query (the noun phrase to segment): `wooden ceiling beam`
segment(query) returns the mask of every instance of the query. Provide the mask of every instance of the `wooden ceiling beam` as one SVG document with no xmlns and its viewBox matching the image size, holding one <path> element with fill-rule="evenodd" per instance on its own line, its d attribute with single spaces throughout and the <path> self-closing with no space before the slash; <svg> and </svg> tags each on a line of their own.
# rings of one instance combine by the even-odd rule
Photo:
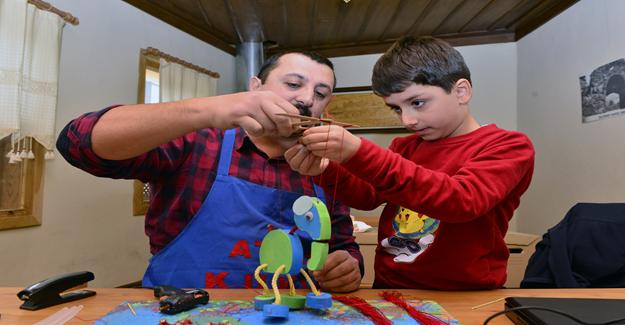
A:
<svg viewBox="0 0 625 325">
<path fill-rule="evenodd" d="M 405 35 L 414 35 L 419 28 L 420 26 L 423 22 L 425 17 L 429 14 L 436 4 L 436 1 L 428 0 L 428 2 L 426 6 L 423 10 L 415 20 L 413 24 L 408 30 Z"/>
<path fill-rule="evenodd" d="M 404 10 L 408 0 L 400 0 L 393 13 L 387 23 L 378 35 L 377 40 L 381 40 L 386 39 L 389 31 L 393 25 L 396 21 L 397 17 L 402 10 Z"/>
<path fill-rule="evenodd" d="M 262 21 L 257 14 L 258 10 L 255 4 L 255 0 L 224 0 L 227 10 L 237 34 L 240 42 L 261 42 L 265 40 Z"/>
<path fill-rule="evenodd" d="M 313 50 L 331 57 L 384 52 L 396 39 L 404 35 L 431 35 L 445 39 L 456 46 L 508 42 L 513 42 L 528 34 L 580 0 L 395 0 L 391 1 L 363 0 L 349 3 L 339 0 L 328 1 L 324 0 L 123 0 L 131 5 L 187 33 L 232 55 L 236 55 L 236 45 L 241 42 L 260 42 L 273 41 L 278 44 L 266 50 L 268 55 L 285 50 Z"/>
<path fill-rule="evenodd" d="M 268 56 L 278 52 L 287 51 L 297 51 L 306 50 L 316 52 L 327 57 L 335 57 L 370 54 L 383 53 L 397 40 L 386 40 L 388 41 L 335 44 L 323 46 L 318 46 L 310 48 L 289 48 L 279 47 L 268 51 Z M 511 32 L 485 32 L 483 33 L 449 34 L 445 35 L 434 35 L 435 37 L 440 38 L 448 42 L 453 46 L 463 46 L 485 44 L 515 42 L 515 35 Z"/>
<path fill-rule="evenodd" d="M 376 10 L 379 3 L 379 2 L 374 0 L 369 3 L 365 15 L 358 29 L 356 42 L 357 41 L 361 41 L 362 40 L 362 36 L 375 11 Z"/>
<path fill-rule="evenodd" d="M 216 47 L 229 54 L 236 55 L 236 48 L 226 40 L 220 38 L 208 32 L 204 29 L 189 23 L 188 20 L 178 16 L 169 11 L 164 9 L 152 1 L 146 0 L 124 0 L 124 1 L 137 8 L 164 22 L 181 30 L 211 45 Z"/>
<path fill-rule="evenodd" d="M 449 32 L 460 32 L 467 31 L 464 28 L 485 12 L 490 5 L 497 0 L 481 0 L 479 1 L 472 1 L 471 6 L 457 15 L 461 17 L 453 16 L 454 20 L 448 22 L 436 29 L 433 33 L 436 34 L 443 34 Z M 469 2 L 465 2 L 466 5 Z"/>
<path fill-rule="evenodd" d="M 520 20 L 518 28 L 514 28 L 517 41 L 518 40 L 525 36 L 565 10 L 574 4 L 578 2 L 578 0 L 561 0 L 557 1 L 554 1 L 552 6 L 544 11 L 532 16 L 529 18 Z"/>
</svg>

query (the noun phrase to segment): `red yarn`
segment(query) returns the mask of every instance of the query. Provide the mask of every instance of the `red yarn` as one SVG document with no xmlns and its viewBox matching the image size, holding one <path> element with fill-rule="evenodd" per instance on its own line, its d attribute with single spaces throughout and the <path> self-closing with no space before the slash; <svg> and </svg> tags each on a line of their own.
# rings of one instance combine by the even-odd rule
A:
<svg viewBox="0 0 625 325">
<path fill-rule="evenodd" d="M 351 296 L 333 296 L 333 300 L 337 300 L 344 304 L 352 307 L 360 311 L 364 315 L 371 319 L 374 324 L 381 325 L 392 325 L 392 322 L 384 316 L 384 314 L 378 309 L 363 299 L 359 297 Z"/>
<path fill-rule="evenodd" d="M 396 291 L 384 291 L 380 293 L 380 294 L 384 299 L 402 308 L 414 319 L 421 325 L 431 325 L 448 324 L 448 323 L 430 314 L 420 311 L 416 309 L 412 306 L 408 304 L 401 293 Z"/>
</svg>

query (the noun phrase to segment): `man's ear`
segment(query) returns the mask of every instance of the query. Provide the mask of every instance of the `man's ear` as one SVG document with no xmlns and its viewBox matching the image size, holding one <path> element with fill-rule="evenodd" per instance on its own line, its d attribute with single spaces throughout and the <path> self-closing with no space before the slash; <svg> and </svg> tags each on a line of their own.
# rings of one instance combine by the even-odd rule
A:
<svg viewBox="0 0 625 325">
<path fill-rule="evenodd" d="M 462 78 L 457 81 L 456 82 L 454 89 L 455 94 L 458 100 L 461 105 L 465 105 L 468 104 L 472 96 L 472 88 L 471 83 L 466 79 Z"/>
<path fill-rule="evenodd" d="M 251 91 L 257 90 L 262 86 L 262 82 L 258 77 L 254 76 L 252 76 L 249 80 L 248 85 L 248 89 Z"/>
</svg>

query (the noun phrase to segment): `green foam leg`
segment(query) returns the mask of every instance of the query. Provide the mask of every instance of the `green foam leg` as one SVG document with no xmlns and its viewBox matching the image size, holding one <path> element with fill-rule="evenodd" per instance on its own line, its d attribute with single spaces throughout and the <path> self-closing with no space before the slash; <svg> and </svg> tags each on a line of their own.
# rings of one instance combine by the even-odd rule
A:
<svg viewBox="0 0 625 325">
<path fill-rule="evenodd" d="M 311 248 L 311 256 L 307 263 L 307 268 L 310 270 L 321 270 L 323 267 L 326 261 L 328 253 L 328 244 L 326 243 L 313 242 Z"/>
<path fill-rule="evenodd" d="M 306 297 L 301 295 L 282 295 L 281 299 L 281 304 L 283 305 L 287 305 L 290 309 L 295 310 L 301 309 L 305 307 L 306 299 Z"/>
</svg>

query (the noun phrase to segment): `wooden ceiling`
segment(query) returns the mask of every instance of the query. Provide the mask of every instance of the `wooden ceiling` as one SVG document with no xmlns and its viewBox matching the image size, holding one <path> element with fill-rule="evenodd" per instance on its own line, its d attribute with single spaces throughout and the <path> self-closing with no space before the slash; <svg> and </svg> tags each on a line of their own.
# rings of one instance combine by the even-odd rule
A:
<svg viewBox="0 0 625 325">
<path fill-rule="evenodd" d="M 456 46 L 517 41 L 578 1 L 576 0 L 348 0 L 124 0 L 132 5 L 214 46 L 234 55 L 236 51 L 236 43 L 265 41 L 267 55 L 284 50 L 312 50 L 329 57 L 377 53 L 383 52 L 398 38 L 404 35 L 430 35 L 442 38 Z"/>
</svg>

